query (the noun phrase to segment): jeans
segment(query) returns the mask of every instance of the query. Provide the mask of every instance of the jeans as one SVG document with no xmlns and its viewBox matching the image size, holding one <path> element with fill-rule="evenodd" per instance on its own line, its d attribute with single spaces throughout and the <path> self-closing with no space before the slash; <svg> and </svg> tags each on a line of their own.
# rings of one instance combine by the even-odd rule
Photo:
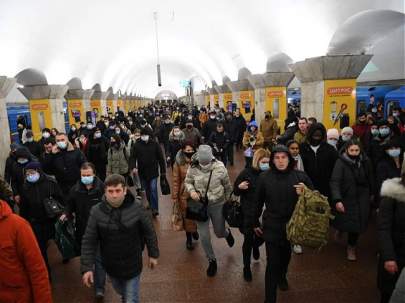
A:
<svg viewBox="0 0 405 303">
<path fill-rule="evenodd" d="M 98 293 L 102 293 L 104 294 L 106 278 L 106 273 L 102 264 L 101 254 L 100 252 L 100 248 L 98 248 L 96 254 L 95 261 L 94 280 L 94 285 L 96 294 Z"/>
<path fill-rule="evenodd" d="M 156 178 L 149 180 L 150 181 L 141 178 L 142 187 L 145 189 L 147 199 L 152 210 L 156 210 L 157 211 L 159 210 L 158 201 L 158 193 L 157 182 L 158 178 Z"/>
<path fill-rule="evenodd" d="M 110 276 L 111 281 L 112 285 L 115 290 L 122 298 L 122 302 L 125 303 L 139 303 L 139 294 L 140 274 L 132 279 L 126 280 L 115 278 Z"/>
<path fill-rule="evenodd" d="M 287 272 L 289 263 L 291 258 L 291 244 L 287 239 L 271 242 L 266 242 L 266 247 L 267 261 L 265 277 L 265 297 L 266 295 L 265 303 L 276 303 L 277 297 L 277 290 L 278 284 L 281 279 L 286 277 Z"/>
<path fill-rule="evenodd" d="M 222 211 L 223 203 L 218 203 L 220 204 L 208 205 L 208 215 L 209 219 L 205 222 L 201 222 L 197 221 L 197 229 L 199 233 L 202 245 L 208 260 L 214 260 L 215 256 L 212 245 L 211 240 L 210 234 L 209 223 L 211 221 L 213 226 L 214 232 L 217 238 L 225 238 L 229 235 L 229 231 L 225 227 L 225 220 L 223 216 Z"/>
</svg>

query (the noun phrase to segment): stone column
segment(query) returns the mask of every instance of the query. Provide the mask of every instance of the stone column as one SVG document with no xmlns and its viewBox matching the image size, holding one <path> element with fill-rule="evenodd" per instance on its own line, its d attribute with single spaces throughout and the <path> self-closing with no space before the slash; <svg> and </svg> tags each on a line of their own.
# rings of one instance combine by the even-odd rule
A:
<svg viewBox="0 0 405 303">
<path fill-rule="evenodd" d="M 14 86 L 16 82 L 16 78 L 9 78 L 5 76 L 0 76 L 0 126 L 2 133 L 0 137 L 0 144 L 2 152 L 0 154 L 0 175 L 3 175 L 5 167 L 5 163 L 8 156 L 9 149 L 10 143 L 10 131 L 6 103 L 6 98 Z"/>
<path fill-rule="evenodd" d="M 330 56 L 326 56 L 310 58 L 303 61 L 297 62 L 292 66 L 292 70 L 301 83 L 301 115 L 307 117 L 315 117 L 318 121 L 323 122 L 326 128 L 340 128 L 340 118 L 345 115 L 349 118 L 348 124 L 351 125 L 355 122 L 356 116 L 356 80 L 373 55 L 340 55 Z"/>
<path fill-rule="evenodd" d="M 64 97 L 68 89 L 68 85 L 34 85 L 32 86 L 25 86 L 19 89 L 29 101 L 32 121 L 33 125 L 32 125 L 35 138 L 38 139 L 40 135 L 42 123 L 45 122 L 45 127 L 50 128 L 55 128 L 62 132 L 66 131 L 65 125 L 64 106 Z M 33 113 L 37 113 L 39 117 L 33 117 Z M 43 115 L 39 114 L 43 111 Z M 33 112 L 34 109 L 38 112 Z M 48 114 L 48 113 L 50 113 L 50 118 Z"/>
</svg>

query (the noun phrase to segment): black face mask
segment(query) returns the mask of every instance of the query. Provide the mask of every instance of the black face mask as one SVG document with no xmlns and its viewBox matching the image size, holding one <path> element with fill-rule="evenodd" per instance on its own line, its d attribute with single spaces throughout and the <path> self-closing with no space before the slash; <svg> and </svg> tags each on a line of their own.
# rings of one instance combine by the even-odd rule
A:
<svg viewBox="0 0 405 303">
<path fill-rule="evenodd" d="M 360 156 L 358 155 L 353 155 L 347 154 L 347 155 L 350 159 L 355 160 L 359 159 Z"/>
<path fill-rule="evenodd" d="M 183 152 L 184 154 L 187 158 L 191 159 L 191 157 L 196 153 L 194 152 Z"/>
<path fill-rule="evenodd" d="M 188 125 L 186 126 L 188 129 L 192 129 L 193 127 L 193 125 Z"/>
<path fill-rule="evenodd" d="M 312 146 L 316 146 L 320 145 L 320 144 L 322 141 L 322 139 L 314 138 L 309 138 L 309 142 Z"/>
</svg>

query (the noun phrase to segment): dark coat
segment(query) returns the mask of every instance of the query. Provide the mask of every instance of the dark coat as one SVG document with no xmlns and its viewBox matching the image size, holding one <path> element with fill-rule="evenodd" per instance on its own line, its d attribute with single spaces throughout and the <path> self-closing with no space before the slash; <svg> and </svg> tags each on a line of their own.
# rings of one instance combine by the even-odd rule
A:
<svg viewBox="0 0 405 303">
<path fill-rule="evenodd" d="M 258 179 L 257 186 L 257 194 L 256 198 L 257 206 L 257 211 L 255 217 L 255 226 L 258 226 L 260 217 L 262 213 L 264 204 L 266 207 L 263 213 L 263 236 L 266 241 L 270 242 L 286 240 L 286 226 L 292 215 L 298 200 L 298 196 L 294 186 L 301 182 L 311 189 L 314 189 L 311 181 L 305 172 L 293 170 L 294 162 L 290 155 L 290 166 L 284 171 L 277 170 L 273 164 L 273 159 L 274 155 L 272 152 L 271 159 L 271 169 L 261 174 Z"/>
<path fill-rule="evenodd" d="M 225 131 L 220 133 L 221 132 L 215 131 L 210 136 L 207 143 L 213 148 L 214 157 L 215 156 L 220 156 L 224 155 L 230 143 L 230 140 L 228 135 Z"/>
<path fill-rule="evenodd" d="M 205 142 L 207 142 L 209 138 L 212 133 L 216 132 L 217 122 L 217 120 L 215 119 L 208 119 L 208 121 L 203 125 L 202 130 L 202 135 L 205 139 L 204 138 Z"/>
<path fill-rule="evenodd" d="M 223 122 L 225 131 L 228 135 L 229 137 L 230 143 L 233 143 L 237 141 L 238 126 L 236 121 L 235 118 L 233 118 L 229 120 L 227 119 Z"/>
<path fill-rule="evenodd" d="M 322 194 L 328 197 L 330 196 L 330 192 L 329 183 L 334 166 L 336 161 L 338 157 L 338 153 L 334 147 L 325 142 L 321 142 L 316 154 L 315 153 L 308 142 L 306 142 L 301 145 L 300 152 L 301 157 L 303 161 L 305 171 L 308 175 L 312 181 L 316 190 L 317 190 Z M 311 137 L 314 132 L 318 129 L 322 131 L 324 139 L 326 136 L 326 132 L 324 127 L 319 124 L 320 126 L 318 128 L 312 127 L 308 130 L 307 139 Z"/>
<path fill-rule="evenodd" d="M 70 217 L 75 214 L 76 239 L 78 244 L 81 245 L 82 238 L 85 232 L 91 208 L 100 202 L 104 194 L 104 184 L 99 178 L 95 177 L 93 184 L 93 186 L 89 191 L 86 187 L 80 180 L 71 188 L 67 201 L 65 210 L 65 214 Z"/>
<path fill-rule="evenodd" d="M 140 201 L 136 201 L 132 195 L 127 194 L 123 203 L 119 208 L 113 208 L 104 200 L 92 208 L 90 214 L 85 234 L 82 241 L 81 260 L 81 269 L 82 273 L 92 271 L 95 263 L 95 255 L 99 244 L 103 266 L 108 274 L 115 278 L 128 280 L 137 276 L 142 272 L 142 259 L 143 241 L 145 241 L 148 249 L 148 256 L 158 259 L 159 253 L 156 234 L 151 217 L 142 206 Z"/>
<path fill-rule="evenodd" d="M 232 122 L 233 120 L 235 131 L 235 137 L 234 135 L 235 140 L 240 141 L 240 143 L 241 143 L 243 135 L 246 129 L 246 125 L 247 126 L 245 118 L 241 115 L 238 117 L 233 117 Z"/>
<path fill-rule="evenodd" d="M 172 123 L 162 123 L 160 127 L 160 132 L 158 137 L 160 143 L 164 143 L 163 144 L 167 153 L 168 149 L 169 135 L 172 130 L 174 126 L 174 124 Z"/>
<path fill-rule="evenodd" d="M 28 141 L 23 144 L 30 152 L 33 155 L 37 158 L 39 159 L 41 155 L 42 151 L 42 148 L 39 142 L 35 141 L 29 142 Z"/>
<path fill-rule="evenodd" d="M 401 269 L 405 267 L 405 186 L 401 182 L 401 178 L 392 178 L 394 179 L 389 179 L 384 182 L 381 189 L 381 201 L 377 219 L 377 231 L 380 255 L 380 261 L 378 275 L 378 285 L 381 291 L 391 292 L 394 289 L 396 281 L 401 270 Z M 385 271 L 383 265 L 385 261 L 396 261 L 399 268 L 398 274 L 392 275 Z"/>
<path fill-rule="evenodd" d="M 95 139 L 91 138 L 90 139 L 88 146 L 88 151 L 87 155 L 88 161 L 94 164 L 96 168 L 96 172 L 101 173 L 99 174 L 105 176 L 106 172 L 108 146 L 108 144 L 107 140 L 103 137 Z"/>
<path fill-rule="evenodd" d="M 55 154 L 50 153 L 44 155 L 43 165 L 44 169 L 51 169 L 53 172 L 58 182 L 61 187 L 63 192 L 67 192 L 80 178 L 80 167 L 86 160 L 83 154 L 80 150 L 73 148 L 72 144 L 68 143 L 68 146 L 66 150 L 62 150 Z"/>
<path fill-rule="evenodd" d="M 377 164 L 375 176 L 376 176 L 376 190 L 380 191 L 382 185 L 385 180 L 395 178 L 400 176 L 401 167 L 397 167 L 393 158 L 386 154 L 385 154 Z M 402 163 L 402 161 L 399 162 Z"/>
<path fill-rule="evenodd" d="M 150 139 L 147 143 L 141 140 L 132 145 L 131 152 L 129 160 L 129 164 L 130 170 L 137 167 L 138 171 L 139 177 L 148 181 L 158 177 L 159 175 L 159 166 L 160 168 L 160 174 L 166 174 L 166 165 L 162 150 L 158 143 Z"/>
<path fill-rule="evenodd" d="M 20 207 L 20 215 L 30 222 L 48 223 L 53 222 L 47 216 L 44 206 L 43 201 L 51 196 L 59 202 L 64 204 L 64 198 L 59 186 L 55 180 L 51 177 L 40 172 L 40 179 L 36 183 L 32 183 L 25 181 L 22 189 Z"/>
<path fill-rule="evenodd" d="M 257 181 L 261 172 L 262 171 L 252 168 L 254 167 L 246 168 L 239 174 L 234 183 L 234 188 L 233 188 L 235 196 L 240 196 L 240 200 L 243 216 L 243 225 L 242 230 L 251 229 L 254 227 L 256 211 L 256 197 Z M 242 190 L 237 186 L 244 181 L 249 181 L 249 186 L 247 190 Z"/>
<path fill-rule="evenodd" d="M 330 181 L 332 210 L 335 217 L 331 224 L 337 229 L 344 232 L 349 232 L 360 233 L 366 230 L 369 216 L 370 204 L 370 198 L 373 181 L 370 162 L 365 157 L 357 163 L 348 158 L 346 154 L 342 154 L 336 162 Z M 345 213 L 337 212 L 335 206 L 337 202 L 342 202 L 345 208 Z"/>
</svg>

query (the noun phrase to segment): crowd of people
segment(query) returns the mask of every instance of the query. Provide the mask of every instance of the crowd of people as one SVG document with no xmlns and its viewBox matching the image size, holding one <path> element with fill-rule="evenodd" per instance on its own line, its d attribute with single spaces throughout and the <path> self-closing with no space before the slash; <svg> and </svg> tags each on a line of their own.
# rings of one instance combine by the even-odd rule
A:
<svg viewBox="0 0 405 303">
<path fill-rule="evenodd" d="M 106 275 L 110 277 L 113 287 L 125 302 L 139 302 L 139 286 L 142 267 L 142 252 L 146 246 L 151 269 L 157 266 L 159 251 L 153 220 L 159 217 L 159 182 L 167 182 L 166 174 L 171 173 L 171 199 L 179 211 L 185 236 L 185 249 L 194 250 L 194 241 L 200 240 L 208 262 L 207 277 L 216 276 L 218 266 L 209 228 L 211 223 L 216 237 L 224 239 L 230 248 L 236 241 L 223 216 L 223 206 L 232 194 L 240 197 L 243 219 L 240 231 L 243 235 L 243 279 L 252 282 L 251 258 L 260 259 L 260 246 L 265 243 L 267 262 L 265 278 L 265 302 L 277 302 L 277 290 L 289 290 L 287 274 L 292 251 L 297 254 L 305 253 L 304 248 L 287 240 L 286 226 L 305 187 L 319 192 L 328 198 L 334 217 L 331 221 L 337 242 L 345 239 L 347 260 L 356 262 L 359 237 L 366 231 L 371 212 L 377 212 L 377 237 L 379 245 L 378 284 L 381 294 L 381 303 L 395 302 L 395 286 L 405 265 L 405 111 L 395 107 L 386 121 L 372 110 L 359 114 L 355 126 L 329 130 L 314 118 L 301 117 L 296 109 L 290 109 L 282 130 L 270 112 L 265 112 L 263 120 L 256 122 L 254 113 L 247 122 L 239 109 L 229 113 L 220 108 L 190 107 L 181 104 L 144 106 L 125 115 L 122 111 L 100 117 L 96 124 L 90 122 L 70 125 L 68 134 L 56 129 L 43 128 L 41 139 L 35 141 L 33 132 L 28 129 L 24 132 L 24 144 L 12 143 L 3 178 L 0 183 L 0 302 L 52 302 L 50 283 L 52 276 L 47 255 L 48 242 L 55 237 L 55 222 L 74 222 L 77 253 L 80 257 L 84 285 L 94 288 L 96 298 L 104 298 Z M 207 203 L 208 221 L 193 221 L 186 216 L 189 199 Z M 232 184 L 226 166 L 234 166 L 234 151 L 244 152 L 245 166 Z M 46 205 L 55 200 L 63 206 L 63 213 L 51 216 Z M 148 204 L 142 203 L 143 192 Z"/>
</svg>

